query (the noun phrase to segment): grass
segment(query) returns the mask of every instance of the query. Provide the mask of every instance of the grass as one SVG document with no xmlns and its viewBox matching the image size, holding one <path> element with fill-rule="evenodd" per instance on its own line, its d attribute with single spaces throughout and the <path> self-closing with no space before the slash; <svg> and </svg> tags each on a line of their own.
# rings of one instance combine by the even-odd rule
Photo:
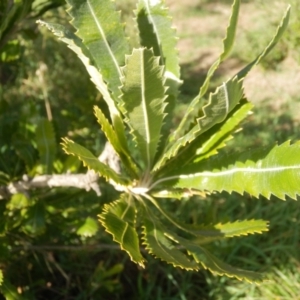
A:
<svg viewBox="0 0 300 300">
<path fill-rule="evenodd" d="M 119 250 L 102 228 L 94 237 L 79 237 L 75 232 L 81 220 L 90 215 L 95 218 L 104 203 L 115 197 L 112 191 L 107 190 L 100 199 L 89 193 L 62 193 L 48 191 L 44 201 L 48 210 L 56 209 L 47 220 L 47 236 L 30 237 L 30 242 L 38 247 L 23 247 L 24 232 L 13 233 L 10 238 L 16 241 L 11 253 L 8 274 L 13 279 L 13 283 L 30 299 L 147 299 L 182 300 L 197 299 L 201 300 L 270 299 L 286 300 L 299 299 L 300 265 L 299 247 L 300 243 L 300 207 L 299 203 L 289 199 L 285 202 L 278 200 L 253 199 L 247 195 L 227 194 L 212 195 L 204 199 L 195 197 L 188 200 L 170 201 L 166 204 L 177 218 L 196 223 L 204 223 L 211 218 L 216 221 L 233 221 L 239 219 L 263 218 L 270 221 L 270 231 L 264 234 L 238 238 L 220 242 L 212 246 L 214 252 L 227 262 L 240 267 L 264 272 L 269 281 L 258 286 L 224 277 L 215 276 L 204 270 L 199 272 L 189 272 L 174 268 L 145 254 L 148 262 L 144 271 L 131 262 L 126 254 Z M 96 152 L 101 150 L 102 139 L 95 124 L 91 132 L 83 134 L 86 122 L 93 119 L 91 115 L 91 107 L 95 100 L 99 101 L 86 77 L 82 77 L 83 69 L 72 55 L 65 57 L 64 47 L 46 36 L 37 38 L 26 50 L 22 71 L 12 87 L 5 87 L 10 102 L 18 100 L 15 105 L 19 107 L 22 101 L 28 104 L 26 111 L 31 109 L 38 115 L 45 115 L 43 100 L 34 74 L 40 62 L 44 62 L 48 67 L 46 86 L 47 92 L 59 121 L 56 125 L 62 136 L 71 131 L 79 143 L 88 139 L 88 147 Z M 186 81 L 182 88 L 183 97 L 180 108 L 184 109 L 187 99 L 196 94 L 210 61 L 213 61 L 221 47 L 220 36 L 225 30 L 226 23 L 219 22 L 220 34 L 215 28 L 204 27 L 200 38 L 194 33 L 192 24 L 198 17 L 206 20 L 208 27 L 212 5 L 212 1 L 205 1 L 195 10 L 189 2 L 171 7 L 172 12 L 179 12 L 174 17 L 182 40 L 180 45 L 183 77 Z M 248 148 L 279 143 L 287 139 L 299 140 L 299 120 L 294 108 L 300 99 L 289 95 L 289 100 L 279 104 L 280 96 L 274 94 L 274 99 L 262 97 L 240 133 L 229 144 L 229 149 L 243 150 Z M 253 34 L 245 33 L 233 54 L 235 61 L 233 69 L 254 58 L 253 47 L 258 47 L 268 33 L 255 30 Z M 271 56 L 263 66 L 266 77 L 272 71 L 280 72 L 281 61 L 294 51 L 287 42 L 288 52 L 279 47 L 280 60 Z M 135 1 L 118 1 L 117 5 L 126 11 L 124 18 L 130 21 Z M 223 5 L 225 16 L 220 11 L 211 17 L 227 20 L 226 14 L 232 1 L 214 1 L 213 4 Z M 218 73 L 212 85 L 216 85 L 225 78 L 225 74 L 232 65 L 224 64 L 222 73 Z M 256 3 L 249 12 L 255 15 L 262 2 L 258 1 L 243 1 L 243 5 Z M 257 28 L 266 28 L 268 21 L 263 19 Z M 54 249 L 46 247 L 50 243 L 58 246 Z M 273 10 L 264 5 L 268 14 Z M 27 57 L 32 57 L 32 61 L 28 62 Z M 99 245 L 94 249 L 89 245 Z M 65 230 L 60 224 L 66 224 Z"/>
</svg>

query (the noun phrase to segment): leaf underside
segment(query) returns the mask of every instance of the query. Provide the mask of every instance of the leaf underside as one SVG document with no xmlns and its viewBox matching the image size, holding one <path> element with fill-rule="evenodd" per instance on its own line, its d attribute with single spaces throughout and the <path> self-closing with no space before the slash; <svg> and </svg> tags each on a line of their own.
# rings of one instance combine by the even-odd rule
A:
<svg viewBox="0 0 300 300">
<path fill-rule="evenodd" d="M 123 250 L 127 252 L 132 260 L 133 261 L 143 267 L 145 259 L 143 257 L 140 252 L 138 235 L 135 228 L 135 223 L 137 212 L 136 208 L 134 206 L 133 201 L 131 201 L 130 196 L 122 194 L 121 199 L 105 205 L 103 212 L 99 216 L 99 220 L 106 230 L 108 232 L 113 236 L 114 241 L 118 242 Z"/>
</svg>

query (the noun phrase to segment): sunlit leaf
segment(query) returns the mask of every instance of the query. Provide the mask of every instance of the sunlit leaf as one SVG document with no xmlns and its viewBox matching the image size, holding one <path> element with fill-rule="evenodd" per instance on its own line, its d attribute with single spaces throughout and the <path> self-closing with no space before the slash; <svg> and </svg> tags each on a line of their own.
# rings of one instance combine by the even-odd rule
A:
<svg viewBox="0 0 300 300">
<path fill-rule="evenodd" d="M 170 141 L 171 141 L 179 137 L 182 132 L 187 126 L 187 124 L 191 124 L 199 108 L 200 101 L 207 91 L 210 83 L 210 81 L 215 72 L 218 68 L 221 63 L 229 54 L 233 46 L 237 26 L 240 4 L 240 0 L 235 0 L 232 5 L 232 12 L 227 30 L 226 35 L 223 41 L 223 51 L 217 60 L 213 64 L 210 68 L 207 74 L 205 81 L 200 89 L 199 94 L 195 98 L 190 104 L 187 109 L 186 112 L 179 125 L 170 137 Z"/>
<path fill-rule="evenodd" d="M 139 150 L 147 171 L 151 168 L 154 160 L 158 145 L 164 116 L 164 109 L 166 105 L 164 101 L 166 97 L 163 76 L 163 70 L 159 63 L 159 58 L 154 56 L 152 50 L 144 49 L 134 49 L 132 55 L 126 57 L 126 64 L 123 70 L 124 74 L 122 90 L 122 105 L 124 106 L 126 119 L 137 144 Z"/>
<path fill-rule="evenodd" d="M 127 252 L 132 260 L 137 263 L 144 268 L 144 259 L 140 252 L 139 245 L 138 235 L 135 227 L 135 223 L 137 215 L 137 211 L 134 205 L 133 199 L 129 196 L 123 195 L 120 200 L 118 200 L 104 206 L 104 210 L 99 216 L 99 220 L 104 227 L 105 227 L 106 231 L 112 234 L 114 241 L 118 242 L 123 250 Z"/>
<path fill-rule="evenodd" d="M 67 154 L 70 154 L 75 156 L 79 158 L 84 164 L 86 166 L 90 169 L 95 170 L 93 171 L 97 172 L 108 180 L 110 179 L 114 181 L 114 182 L 122 185 L 126 185 L 126 181 L 112 169 L 108 166 L 105 164 L 100 162 L 98 158 L 93 155 L 90 151 L 83 147 L 66 138 L 64 138 L 62 143 L 63 149 Z"/>
<path fill-rule="evenodd" d="M 230 193 L 234 191 L 242 194 L 246 192 L 258 198 L 260 194 L 268 199 L 273 195 L 281 199 L 288 197 L 295 199 L 299 193 L 300 163 L 300 142 L 290 145 L 290 142 L 285 142 L 283 145 L 273 147 L 271 150 L 253 150 L 239 155 L 235 154 L 210 159 L 202 164 L 193 164 L 180 170 L 181 174 L 160 179 L 158 183 L 173 181 L 172 186 L 180 188 L 186 188 L 210 191 L 226 191 Z"/>
<path fill-rule="evenodd" d="M 71 7 L 68 11 L 73 18 L 71 23 L 77 30 L 76 35 L 81 38 L 83 42 L 89 50 L 98 69 L 101 73 L 105 82 L 107 82 L 109 87 L 113 92 L 115 102 L 119 99 L 116 97 L 120 94 L 119 87 L 121 84 L 120 79 L 122 75 L 120 66 L 124 64 L 125 59 L 125 55 L 129 53 L 128 41 L 125 36 L 123 26 L 121 22 L 119 13 L 116 12 L 114 2 L 110 0 L 102 0 L 101 2 L 97 0 L 88 0 L 84 1 L 78 0 L 67 0 Z"/>
<path fill-rule="evenodd" d="M 77 229 L 76 233 L 81 236 L 88 237 L 94 236 L 96 233 L 98 229 L 98 224 L 96 220 L 90 217 L 87 217 L 82 225 Z"/>
<path fill-rule="evenodd" d="M 182 268 L 189 270 L 197 270 L 198 268 L 196 264 L 185 255 L 182 251 L 178 250 L 174 244 L 165 236 L 165 230 L 160 222 L 156 219 L 148 217 L 145 217 L 143 220 L 144 227 L 143 236 L 145 246 L 148 251 L 156 257 L 161 259 L 166 262 L 174 266 Z"/>
</svg>

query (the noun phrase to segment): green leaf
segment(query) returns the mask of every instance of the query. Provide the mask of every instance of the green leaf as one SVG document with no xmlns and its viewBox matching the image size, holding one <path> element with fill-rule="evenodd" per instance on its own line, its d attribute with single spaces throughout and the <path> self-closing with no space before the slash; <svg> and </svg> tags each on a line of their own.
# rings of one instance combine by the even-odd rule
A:
<svg viewBox="0 0 300 300">
<path fill-rule="evenodd" d="M 251 234 L 257 233 L 261 233 L 268 230 L 268 222 L 261 220 L 248 220 L 231 223 L 222 224 L 202 225 L 185 224 L 177 221 L 168 213 L 167 213 L 155 199 L 149 196 L 146 197 L 171 224 L 175 226 L 182 231 L 196 237 L 199 243 L 206 243 L 214 241 L 219 239 L 232 237 Z"/>
<path fill-rule="evenodd" d="M 159 145 L 158 154 L 163 150 L 171 129 L 170 126 L 172 123 L 173 113 L 176 103 L 178 92 L 178 88 L 181 83 L 180 76 L 179 60 L 177 50 L 176 52 L 177 41 L 175 29 L 172 26 L 172 20 L 168 13 L 163 1 L 158 1 L 140 0 L 137 7 L 136 13 L 139 32 L 141 41 L 141 45 L 149 49 L 153 47 L 154 55 L 160 57 L 160 64 L 164 66 L 164 76 L 166 79 L 165 85 L 169 87 L 166 92 L 168 96 L 165 101 L 167 104 L 165 111 L 166 115 L 164 125 L 162 129 L 162 138 Z"/>
<path fill-rule="evenodd" d="M 205 132 L 215 125 L 224 121 L 228 115 L 235 107 L 239 102 L 243 95 L 243 88 L 242 86 L 243 82 L 236 77 L 221 85 L 212 95 L 211 93 L 209 101 L 203 108 L 203 116 L 197 119 L 197 124 L 186 134 L 173 143 L 156 164 L 153 169 L 157 170 L 163 166 L 167 160 L 171 158 L 176 156 L 181 148 L 192 142 L 197 137 Z"/>
<path fill-rule="evenodd" d="M 138 178 L 138 173 L 139 171 L 135 163 L 131 157 L 127 145 L 124 146 L 120 141 L 114 129 L 106 118 L 105 116 L 99 108 L 95 106 L 94 109 L 98 122 L 101 126 L 101 128 L 104 133 L 123 163 L 127 169 L 134 178 Z"/>
<path fill-rule="evenodd" d="M 81 236 L 88 237 L 94 236 L 98 230 L 98 225 L 97 221 L 90 217 L 87 217 L 83 224 L 77 229 L 76 233 Z"/>
<path fill-rule="evenodd" d="M 205 134 L 200 135 L 182 149 L 180 151 L 177 156 L 167 162 L 155 177 L 163 177 L 167 174 L 175 169 L 178 169 L 178 162 L 180 161 L 181 168 L 189 164 L 201 161 L 210 157 L 218 153 L 218 150 L 223 147 L 226 146 L 226 142 L 232 138 L 232 134 L 236 132 L 240 129 L 239 125 L 248 115 L 253 106 L 253 105 L 246 100 L 247 99 L 242 99 L 238 105 L 229 113 L 226 119 L 222 122 L 213 126 L 213 127 L 204 133 Z M 183 192 L 187 195 L 190 193 Z"/>
<path fill-rule="evenodd" d="M 25 300 L 29 298 L 19 294 L 17 288 L 10 283 L 5 277 L 0 287 L 0 290 L 2 294 L 5 298 L 7 300 Z M 2 274 L 2 271 L 1 272 Z"/>
<path fill-rule="evenodd" d="M 230 193 L 234 191 L 241 194 L 246 192 L 255 197 L 261 195 L 269 199 L 273 195 L 284 200 L 286 196 L 295 199 L 299 193 L 300 159 L 300 142 L 290 145 L 289 140 L 282 145 L 273 147 L 271 150 L 254 150 L 241 154 L 232 154 L 229 156 L 225 156 L 209 159 L 204 163 L 194 164 L 179 170 L 181 174 L 163 178 L 154 183 L 152 187 L 160 183 L 161 184 L 168 181 L 173 187 L 203 190 L 211 192 L 216 191 L 226 191 Z"/>
<path fill-rule="evenodd" d="M 70 154 L 75 156 L 79 158 L 84 164 L 84 165 L 98 173 L 102 176 L 106 178 L 108 180 L 112 180 L 116 183 L 122 185 L 126 185 L 126 182 L 124 178 L 123 178 L 107 165 L 100 162 L 90 151 L 83 147 L 66 138 L 64 138 L 62 143 L 63 149 L 67 154 Z"/>
<path fill-rule="evenodd" d="M 263 281 L 265 277 L 261 274 L 256 272 L 236 268 L 222 261 L 213 255 L 209 250 L 204 247 L 191 242 L 172 233 L 172 237 L 182 246 L 186 248 L 190 255 L 194 257 L 195 261 L 202 265 L 204 269 L 209 269 L 213 273 L 221 276 L 224 275 L 230 277 L 234 277 L 240 280 L 245 280 L 251 283 L 259 283 Z"/>
<path fill-rule="evenodd" d="M 279 26 L 278 27 L 276 32 L 274 36 L 268 45 L 262 52 L 260 55 L 244 68 L 240 71 L 237 73 L 238 78 L 244 78 L 254 66 L 258 64 L 264 57 L 266 57 L 278 42 L 287 28 L 289 22 L 290 12 L 290 5 L 289 5 L 283 17 Z"/>
<path fill-rule="evenodd" d="M 129 255 L 132 261 L 139 264 L 140 266 L 144 267 L 144 259 L 140 252 L 138 235 L 135 228 L 136 224 L 137 211 L 135 205 L 131 196 L 123 194 L 120 199 L 104 206 L 104 210 L 99 216 L 99 220 L 104 227 L 105 227 L 106 231 L 112 234 L 114 240 L 120 244 L 122 250 L 125 250 Z"/>
<path fill-rule="evenodd" d="M 51 122 L 44 118 L 41 118 L 37 125 L 36 132 L 36 142 L 41 162 L 45 168 L 45 172 L 46 174 L 50 174 L 52 172 L 54 159 L 55 159 L 56 149 L 56 143 L 54 131 L 53 126 Z"/>
<path fill-rule="evenodd" d="M 16 210 L 24 208 L 29 206 L 31 203 L 30 199 L 27 198 L 24 194 L 18 193 L 16 195 L 15 193 L 7 203 L 6 206 L 8 210 Z"/>
<path fill-rule="evenodd" d="M 75 52 L 83 63 L 87 70 L 90 76 L 92 81 L 103 97 L 108 106 L 113 125 L 119 141 L 123 148 L 127 148 L 127 142 L 125 136 L 125 131 L 123 123 L 118 109 L 111 96 L 107 86 L 104 82 L 102 76 L 93 64 L 94 64 L 93 58 L 89 50 L 77 36 L 63 26 L 56 24 L 44 22 L 40 20 L 36 22 L 48 28 L 54 35 L 58 36 L 60 40 L 67 44 L 70 49 Z"/>
<path fill-rule="evenodd" d="M 38 235 L 43 234 L 46 228 L 45 207 L 43 201 L 39 200 L 36 204 L 28 209 L 27 214 L 27 220 L 23 226 L 23 230 L 28 234 Z"/>
<path fill-rule="evenodd" d="M 166 262 L 173 265 L 173 266 L 182 268 L 188 270 L 197 270 L 198 268 L 194 262 L 189 260 L 187 256 L 181 251 L 175 247 L 172 243 L 165 235 L 166 230 L 163 226 L 157 219 L 145 217 L 143 220 L 144 228 L 143 234 L 144 244 L 147 250 L 156 257 L 161 259 Z"/>
<path fill-rule="evenodd" d="M 263 231 L 268 231 L 268 222 L 263 220 L 244 220 L 242 221 L 230 222 L 223 224 L 222 223 L 211 225 L 184 225 L 187 232 L 198 237 L 192 240 L 198 244 L 209 243 L 213 241 L 225 238 L 229 238 L 233 237 L 244 236 L 251 234 L 255 234 L 265 232 Z"/>
<path fill-rule="evenodd" d="M 171 19 L 168 14 L 168 11 L 165 7 L 162 1 L 139 0 L 136 12 L 137 18 L 137 22 L 141 40 L 141 45 L 149 49 L 152 48 L 155 56 L 159 56 L 161 60 L 161 64 L 165 66 L 166 77 L 172 78 L 172 79 L 180 83 L 180 76 L 179 61 L 176 49 L 177 41 L 174 27 L 173 29 Z"/>
<path fill-rule="evenodd" d="M 109 0 L 66 0 L 71 6 L 68 12 L 72 18 L 71 24 L 77 29 L 76 35 L 81 38 L 83 42 L 89 50 L 98 69 L 101 73 L 105 82 L 107 82 L 110 89 L 114 95 L 114 100 L 118 101 L 118 95 L 120 94 L 119 87 L 121 84 L 120 79 L 122 76 L 120 66 L 124 64 L 125 56 L 129 51 L 128 43 L 124 33 L 123 26 L 120 19 L 120 14 L 115 11 L 115 5 L 113 1 Z"/>
<path fill-rule="evenodd" d="M 207 138 L 204 140 L 202 136 L 202 145 L 197 147 L 196 144 L 198 142 L 198 146 L 199 145 L 199 141 L 195 141 L 195 145 L 190 146 L 196 146 L 197 150 L 193 150 L 193 162 L 198 162 L 209 157 L 218 153 L 217 150 L 225 146 L 226 146 L 226 142 L 232 138 L 232 133 L 236 132 L 239 128 L 240 123 L 250 114 L 253 104 L 249 102 L 245 99 L 242 100 L 228 116 L 219 126 L 214 126 L 211 131 L 207 131 Z M 191 153 L 188 154 L 191 158 Z"/>
<path fill-rule="evenodd" d="M 12 144 L 16 150 L 16 151 L 18 155 L 25 163 L 28 171 L 29 171 L 33 168 L 36 161 L 36 151 L 29 140 L 20 135 L 16 135 L 12 140 Z"/>
<path fill-rule="evenodd" d="M 157 148 L 159 141 L 164 115 L 164 109 L 166 105 L 164 101 L 166 99 L 163 75 L 163 69 L 158 63 L 159 58 L 154 56 L 152 50 L 144 49 L 134 49 L 132 55 L 126 57 L 126 65 L 124 68 L 124 74 L 121 99 L 125 112 L 126 120 L 136 141 L 139 151 L 147 170 L 152 167 Z"/>
<path fill-rule="evenodd" d="M 215 72 L 218 68 L 221 63 L 229 54 L 233 46 L 236 30 L 238 19 L 240 4 L 240 0 L 235 0 L 232 5 L 232 11 L 231 15 L 227 29 L 226 35 L 223 41 L 223 50 L 221 54 L 217 60 L 213 64 L 210 68 L 207 74 L 205 81 L 202 86 L 199 93 L 191 103 L 187 109 L 187 110 L 179 125 L 170 137 L 170 141 L 175 140 L 179 136 L 181 132 L 189 126 L 194 119 L 195 112 L 194 114 L 191 113 L 198 111 L 200 102 L 203 97 L 207 91 L 208 87 L 209 87 L 210 81 Z"/>
</svg>

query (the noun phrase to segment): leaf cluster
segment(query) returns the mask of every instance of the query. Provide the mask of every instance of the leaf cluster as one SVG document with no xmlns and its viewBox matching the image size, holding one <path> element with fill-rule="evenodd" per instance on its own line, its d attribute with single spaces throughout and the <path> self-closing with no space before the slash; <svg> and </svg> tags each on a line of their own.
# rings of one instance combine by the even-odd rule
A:
<svg viewBox="0 0 300 300">
<path fill-rule="evenodd" d="M 299 192 L 297 181 L 300 167 L 299 157 L 300 144 L 287 142 L 267 149 L 259 149 L 226 155 L 219 151 L 239 128 L 241 123 L 250 112 L 252 105 L 246 98 L 243 89 L 243 81 L 248 72 L 272 50 L 287 27 L 289 16 L 289 7 L 268 46 L 254 60 L 212 92 L 208 93 L 210 82 L 216 71 L 232 50 L 236 29 L 240 4 L 239 0 L 233 2 L 231 15 L 223 43 L 223 51 L 211 67 L 198 94 L 190 103 L 183 118 L 176 128 L 171 129 L 174 108 L 178 100 L 180 81 L 180 71 L 176 47 L 176 38 L 167 9 L 162 1 L 139 0 L 135 12 L 136 22 L 140 36 L 140 47 L 131 49 L 118 13 L 112 1 L 80 0 L 68 0 L 71 23 L 76 30 L 75 34 L 61 25 L 40 21 L 73 51 L 77 54 L 106 103 L 109 111 L 109 118 L 96 106 L 94 111 L 103 132 L 115 150 L 121 162 L 121 173 L 116 172 L 109 166 L 102 163 L 88 150 L 68 138 L 63 139 L 63 151 L 79 158 L 88 168 L 94 170 L 109 181 L 121 194 L 119 199 L 105 206 L 98 220 L 129 255 L 134 262 L 144 267 L 145 259 L 141 253 L 138 228 L 142 228 L 142 243 L 151 254 L 175 266 L 189 270 L 208 269 L 216 274 L 257 282 L 263 280 L 260 274 L 235 268 L 221 261 L 210 252 L 207 244 L 226 238 L 263 232 L 269 229 L 265 220 L 247 220 L 234 222 L 201 225 L 181 223 L 162 207 L 163 198 L 182 198 L 197 195 L 204 197 L 208 193 L 227 191 L 242 194 L 246 192 L 255 197 L 263 196 L 269 199 L 273 195 L 284 200 L 286 196 L 296 199 Z M 129 147 L 128 139 L 134 144 L 133 150 Z"/>
</svg>

